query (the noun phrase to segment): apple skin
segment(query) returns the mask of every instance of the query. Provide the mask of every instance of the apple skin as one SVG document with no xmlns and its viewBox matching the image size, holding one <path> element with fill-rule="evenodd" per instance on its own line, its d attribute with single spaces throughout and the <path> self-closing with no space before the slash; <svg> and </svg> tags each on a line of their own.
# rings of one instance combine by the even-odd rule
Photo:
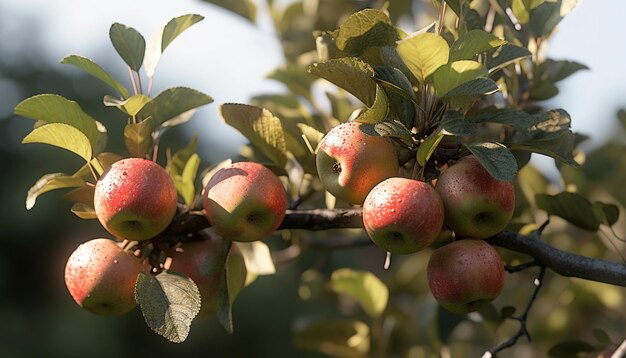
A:
<svg viewBox="0 0 626 358">
<path fill-rule="evenodd" d="M 316 163 L 318 174 L 326 190 L 339 199 L 351 204 L 361 205 L 369 192 L 375 185 L 388 178 L 398 175 L 399 165 L 397 159 L 397 152 L 392 141 L 385 137 L 368 135 L 361 130 L 361 123 L 353 122 L 345 122 L 331 129 L 321 141 L 316 156 Z"/>
<path fill-rule="evenodd" d="M 515 192 L 513 183 L 509 181 L 501 181 L 492 177 L 475 156 L 471 155 L 462 158 L 445 170 L 437 180 L 436 189 L 443 201 L 445 209 L 445 224 L 459 236 L 477 239 L 487 238 L 501 232 L 511 220 L 515 206 Z"/>
<path fill-rule="evenodd" d="M 287 207 L 287 195 L 283 184 L 274 173 L 263 165 L 253 162 L 237 162 L 228 167 L 220 169 L 209 181 L 206 186 L 203 197 L 203 205 L 206 217 L 213 227 L 215 232 L 223 238 L 234 241 L 247 242 L 261 240 L 274 233 L 283 220 Z"/>
<path fill-rule="evenodd" d="M 224 240 L 214 239 L 199 241 L 184 243 L 180 249 L 168 253 L 172 258 L 172 263 L 168 271 L 180 273 L 192 279 L 198 288 L 201 296 L 201 309 L 195 319 L 205 319 L 214 315 L 218 311 L 220 300 L 219 288 L 220 278 L 225 268 L 216 263 L 222 261 L 219 257 L 220 253 L 220 246 L 225 244 Z M 235 245 L 233 245 L 229 253 L 229 259 L 236 258 L 236 263 L 242 275 L 239 290 L 244 287 L 247 273 L 243 258 Z"/>
<path fill-rule="evenodd" d="M 107 316 L 121 315 L 130 311 L 136 306 L 135 295 L 135 285 L 137 277 L 142 269 L 141 261 L 130 253 L 125 251 L 113 240 L 102 238 L 97 238 L 83 243 L 70 255 L 65 268 L 65 283 L 71 295 L 77 304 L 83 308 L 98 315 Z"/>
<path fill-rule="evenodd" d="M 425 182 L 398 177 L 394 177 L 385 180 L 374 187 L 367 196 L 363 205 L 363 220 L 366 231 L 374 243 L 384 250 L 396 254 L 408 254 L 417 252 L 430 245 L 437 237 L 443 228 L 444 214 L 444 208 L 443 203 L 435 189 Z"/>
<path fill-rule="evenodd" d="M 151 239 L 160 233 L 170 224 L 176 213 L 177 205 L 177 194 L 175 186 L 171 178 L 164 168 L 152 161 L 140 158 L 127 158 L 114 163 L 102 176 L 98 181 L 95 188 L 94 201 L 96 215 L 105 229 L 118 238 L 139 241 Z"/>
<path fill-rule="evenodd" d="M 476 311 L 496 298 L 503 289 L 505 278 L 504 265 L 498 252 L 485 241 L 478 239 L 462 239 L 436 249 L 430 257 L 427 268 L 427 279 L 432 294 L 441 306 L 452 312 L 461 314 Z"/>
</svg>

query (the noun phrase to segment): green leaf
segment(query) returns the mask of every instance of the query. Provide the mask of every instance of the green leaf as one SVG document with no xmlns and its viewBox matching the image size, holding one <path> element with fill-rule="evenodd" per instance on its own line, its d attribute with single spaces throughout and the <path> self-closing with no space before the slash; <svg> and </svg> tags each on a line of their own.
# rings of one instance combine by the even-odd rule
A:
<svg viewBox="0 0 626 358">
<path fill-rule="evenodd" d="M 261 276 L 262 275 L 273 275 L 276 271 L 269 247 L 266 243 L 259 241 L 255 241 L 253 242 L 236 242 L 235 244 L 243 256 L 248 273 Z"/>
<path fill-rule="evenodd" d="M 593 332 L 594 338 L 601 344 L 607 345 L 611 343 L 612 341 L 610 337 L 607 333 L 607 332 L 603 330 L 598 328 L 594 328 L 592 332 Z"/>
<path fill-rule="evenodd" d="M 123 100 L 107 95 L 104 98 L 103 102 L 105 106 L 116 107 L 125 113 L 131 116 L 135 116 L 143 107 L 147 103 L 150 101 L 150 98 L 145 95 L 141 94 L 137 94 L 132 96 L 125 100 Z"/>
<path fill-rule="evenodd" d="M 440 67 L 448 63 L 449 55 L 449 47 L 444 38 L 436 34 L 427 32 L 412 36 L 398 42 L 397 49 L 398 53 L 413 75 L 422 83 Z"/>
<path fill-rule="evenodd" d="M 475 61 L 465 60 L 459 60 L 439 67 L 433 74 L 433 82 L 438 96 L 441 97 L 447 94 L 451 90 L 467 82 L 487 75 L 487 71 L 481 63 Z"/>
<path fill-rule="evenodd" d="M 423 143 L 420 144 L 417 153 L 417 161 L 421 166 L 425 166 L 425 165 L 432 155 L 444 136 L 444 134 L 440 132 L 435 132 L 430 135 L 425 139 Z"/>
<path fill-rule="evenodd" d="M 63 64 L 70 64 L 75 66 L 81 69 L 95 77 L 99 79 L 103 82 L 108 85 L 112 88 L 116 90 L 125 98 L 129 96 L 128 90 L 124 86 L 114 79 L 100 66 L 92 60 L 88 58 L 82 56 L 74 55 L 69 55 L 62 59 L 61 62 Z"/>
<path fill-rule="evenodd" d="M 555 28 L 562 18 L 561 13 L 561 1 L 551 2 L 545 2 L 531 11 L 530 13 L 529 24 L 534 34 L 539 37 L 544 37 L 549 35 Z"/>
<path fill-rule="evenodd" d="M 512 180 L 515 176 L 517 172 L 517 161 L 509 149 L 501 143 L 486 142 L 484 143 L 474 143 L 467 146 L 467 147 L 477 158 L 485 168 L 495 179 L 502 180 Z"/>
<path fill-rule="evenodd" d="M 318 146 L 322 139 L 324 134 L 315 128 L 303 123 L 298 123 L 297 126 L 301 131 L 303 133 L 301 134 L 303 138 L 309 147 L 312 154 L 315 154 Z"/>
<path fill-rule="evenodd" d="M 603 218 L 603 223 L 609 226 L 613 226 L 617 222 L 619 218 L 620 211 L 618 206 L 612 204 L 608 204 L 600 202 L 595 202 L 594 205 L 602 214 Z"/>
<path fill-rule="evenodd" d="M 368 108 L 359 114 L 355 120 L 357 122 L 371 124 L 377 123 L 385 119 L 387 115 L 389 108 L 389 101 L 387 96 L 385 92 L 380 85 L 376 84 L 376 96 L 374 102 L 370 108 Z"/>
<path fill-rule="evenodd" d="M 72 152 L 80 156 L 88 162 L 90 161 L 93 156 L 92 148 L 89 140 L 81 131 L 70 125 L 63 123 L 51 123 L 37 127 L 26 136 L 22 141 L 22 143 L 40 143 L 52 145 Z"/>
<path fill-rule="evenodd" d="M 225 240 L 223 244 L 219 246 L 219 248 L 215 254 L 215 258 L 213 262 L 214 267 L 222 267 L 218 289 L 219 291 L 219 304 L 217 314 L 218 319 L 221 325 L 225 328 L 228 333 L 232 334 L 234 330 L 232 315 L 232 304 L 234 298 L 231 299 L 228 284 L 228 265 L 227 265 L 229 253 L 233 242 Z"/>
<path fill-rule="evenodd" d="M 377 94 L 376 83 L 373 79 L 375 73 L 370 65 L 356 58 L 342 58 L 338 59 L 332 59 L 328 61 L 314 64 L 309 67 L 309 72 L 320 77 L 325 79 L 339 87 L 344 89 L 353 95 L 367 106 L 370 107 L 374 104 Z"/>
<path fill-rule="evenodd" d="M 438 335 L 442 342 L 449 343 L 450 339 L 455 328 L 461 323 L 466 320 L 466 315 L 457 314 L 450 312 L 446 309 L 444 309 L 441 305 L 437 305 L 437 327 Z"/>
<path fill-rule="evenodd" d="M 88 140 L 93 151 L 97 154 L 103 149 L 106 143 L 106 129 L 81 109 L 77 102 L 69 100 L 61 96 L 54 94 L 41 94 L 26 99 L 19 103 L 15 108 L 15 114 L 21 116 L 47 123 L 63 123 L 71 126 L 84 134 Z"/>
<path fill-rule="evenodd" d="M 540 209 L 544 210 L 550 215 L 556 215 L 575 225 L 580 228 L 591 231 L 597 231 L 604 218 L 604 214 L 601 209 L 595 206 L 587 199 L 579 194 L 568 192 L 563 192 L 556 195 L 540 194 L 536 194 L 535 198 L 537 205 Z"/>
<path fill-rule="evenodd" d="M 246 19 L 251 22 L 255 23 L 256 13 L 256 6 L 253 1 L 247 0 L 202 0 L 215 5 L 221 7 L 238 15 Z"/>
<path fill-rule="evenodd" d="M 531 53 L 528 49 L 514 45 L 510 44 L 506 44 L 492 51 L 490 51 L 486 58 L 486 66 L 489 70 L 490 73 L 492 73 L 526 57 L 530 57 Z"/>
<path fill-rule="evenodd" d="M 450 62 L 461 60 L 473 60 L 477 55 L 492 49 L 500 47 L 507 42 L 499 38 L 494 35 L 483 30 L 472 30 L 460 35 L 458 39 L 454 42 L 450 49 Z"/>
<path fill-rule="evenodd" d="M 454 111 L 447 111 L 444 115 L 436 131 L 441 133 L 445 135 L 466 136 L 471 136 L 475 134 L 477 130 L 476 124 L 470 120 L 464 117 L 460 112 Z"/>
<path fill-rule="evenodd" d="M 409 146 L 413 146 L 414 144 L 412 136 L 412 132 L 400 121 L 396 119 L 388 119 L 377 123 L 372 126 L 372 125 L 361 126 L 361 129 L 365 131 L 371 135 L 378 135 L 387 137 L 396 138 L 402 141 L 405 145 Z"/>
<path fill-rule="evenodd" d="M 53 173 L 51 174 L 47 174 L 41 177 L 28 191 L 26 201 L 26 209 L 29 210 L 33 208 L 39 195 L 40 195 L 53 190 L 66 188 L 81 187 L 85 182 L 82 178 L 68 175 L 63 173 Z"/>
<path fill-rule="evenodd" d="M 524 111 L 512 108 L 506 108 L 498 109 L 490 108 L 479 112 L 469 117 L 469 120 L 479 123 L 489 122 L 492 123 L 498 123 L 511 126 L 517 129 L 523 130 L 527 130 L 537 122 L 531 115 Z"/>
<path fill-rule="evenodd" d="M 268 158 L 274 162 L 278 167 L 284 167 L 287 161 L 287 148 L 282 125 L 279 119 L 266 109 L 248 105 L 240 104 L 227 104 L 220 105 L 219 112 L 223 121 L 236 129 L 241 133 Z"/>
<path fill-rule="evenodd" d="M 131 27 L 126 26 L 119 23 L 114 23 L 110 28 L 109 34 L 112 44 L 120 56 L 129 67 L 137 73 L 141 67 L 144 57 L 146 44 L 144 38 L 138 31 Z"/>
<path fill-rule="evenodd" d="M 550 348 L 548 351 L 548 355 L 552 357 L 575 357 L 582 353 L 596 352 L 598 349 L 592 345 L 584 341 L 576 339 L 572 339 L 558 343 Z"/>
<path fill-rule="evenodd" d="M 311 94 L 311 85 L 316 78 L 309 73 L 305 71 L 305 67 L 295 64 L 289 64 L 287 65 L 276 69 L 268 74 L 267 78 L 278 81 L 285 85 L 292 94 L 300 95 L 305 98 L 310 98 Z"/>
<path fill-rule="evenodd" d="M 152 137 L 152 132 L 154 128 L 154 121 L 152 117 L 148 117 L 148 118 L 138 123 L 128 123 L 124 128 L 124 141 L 127 149 L 132 157 L 144 158 L 150 151 L 153 142 Z"/>
<path fill-rule="evenodd" d="M 184 166 L 182 174 L 172 177 L 177 191 L 181 196 L 184 200 L 187 205 L 192 205 L 194 200 L 195 192 L 195 180 L 200 163 L 200 159 L 199 154 L 193 153 L 187 161 Z"/>
<path fill-rule="evenodd" d="M 187 338 L 193 318 L 200 312 L 200 294 L 198 288 L 190 278 L 164 271 L 156 276 L 142 272 L 138 275 L 135 290 L 135 298 L 139 304 L 147 325 L 156 333 L 175 343 L 181 343 Z"/>
<path fill-rule="evenodd" d="M 471 99 L 484 95 L 488 95 L 498 91 L 499 87 L 493 80 L 486 78 L 476 78 L 461 84 L 449 91 L 443 96 L 443 100 L 449 101 L 454 100 L 465 102 Z"/>
<path fill-rule="evenodd" d="M 320 352 L 327 356 L 351 358 L 360 358 L 368 356 L 370 349 L 370 327 L 361 321 L 344 319 L 334 319 L 332 320 L 321 320 L 302 323 L 295 332 L 294 341 L 294 346 L 301 349 Z"/>
<path fill-rule="evenodd" d="M 622 127 L 622 128 L 626 130 L 626 110 L 622 109 L 619 109 L 617 115 L 619 121 Z"/>
<path fill-rule="evenodd" d="M 386 308 L 389 295 L 388 289 L 382 281 L 372 273 L 367 271 L 358 271 L 347 268 L 343 268 L 335 271 L 331 274 L 331 287 L 334 292 L 347 295 L 351 297 L 360 303 L 366 313 L 373 318 L 380 316 Z"/>
<path fill-rule="evenodd" d="M 196 152 L 196 148 L 198 140 L 198 135 L 194 134 L 189 144 L 186 146 L 178 150 L 172 157 L 168 157 L 166 168 L 167 171 L 172 178 L 176 176 L 181 176 L 187 163 L 192 155 Z"/>
<path fill-rule="evenodd" d="M 389 101 L 390 112 L 394 113 L 406 127 L 411 127 L 415 116 L 416 106 L 416 96 L 413 90 L 412 85 L 408 78 L 399 69 L 387 66 L 381 66 L 376 68 L 376 80 L 378 84 L 382 86 L 386 93 Z"/>
<path fill-rule="evenodd" d="M 536 80 L 541 81 L 550 81 L 551 83 L 555 83 L 564 79 L 581 70 L 588 70 L 589 68 L 585 65 L 572 61 L 548 59 L 536 66 L 535 75 Z"/>
<path fill-rule="evenodd" d="M 84 203 L 74 203 L 70 211 L 75 215 L 80 218 L 89 220 L 92 219 L 97 219 L 97 216 L 93 207 Z"/>
<path fill-rule="evenodd" d="M 174 87 L 165 90 L 159 94 L 150 101 L 144 105 L 137 115 L 139 119 L 143 120 L 149 117 L 153 117 L 156 128 L 165 122 L 188 111 L 213 102 L 211 97 L 203 93 L 193 89 L 185 87 Z"/>
<path fill-rule="evenodd" d="M 189 14 L 173 18 L 165 25 L 151 35 L 148 39 L 146 46 L 145 54 L 143 62 L 144 69 L 148 77 L 153 78 L 158 63 L 162 54 L 172 41 L 185 30 L 205 18 L 203 16 L 195 14 Z"/>
<path fill-rule="evenodd" d="M 350 56 L 358 56 L 371 47 L 379 47 L 393 45 L 398 38 L 398 33 L 388 16 L 382 11 L 375 9 L 365 9 L 349 16 L 347 20 L 333 33 L 338 48 Z"/>
</svg>

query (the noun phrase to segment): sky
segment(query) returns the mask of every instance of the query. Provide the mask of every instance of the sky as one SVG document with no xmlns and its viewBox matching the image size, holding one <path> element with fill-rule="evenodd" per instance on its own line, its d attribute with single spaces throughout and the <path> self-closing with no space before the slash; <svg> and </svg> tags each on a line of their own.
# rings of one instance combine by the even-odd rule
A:
<svg viewBox="0 0 626 358">
<path fill-rule="evenodd" d="M 40 46 L 45 56 L 41 61 L 48 66 L 56 66 L 63 71 L 76 71 L 70 66 L 60 65 L 57 61 L 69 54 L 80 54 L 113 67 L 105 69 L 115 72 L 124 69 L 121 59 L 112 57 L 115 53 L 108 39 L 108 29 L 115 21 L 134 27 L 147 38 L 155 30 L 174 16 L 191 13 L 201 13 L 206 19 L 186 31 L 168 48 L 161 59 L 155 79 L 155 93 L 171 86 L 184 85 L 203 91 L 215 99 L 215 103 L 205 107 L 195 116 L 209 118 L 200 123 L 194 122 L 201 135 L 213 143 L 234 152 L 245 140 L 231 128 L 221 123 L 217 117 L 217 104 L 228 102 L 247 103 L 252 96 L 262 93 L 283 91 L 283 87 L 275 82 L 265 79 L 265 75 L 283 63 L 281 50 L 266 16 L 259 19 L 260 25 L 256 26 L 221 9 L 197 0 L 168 1 L 164 0 L 110 0 L 105 3 L 85 0 L 22 0 L 18 1 L 0 0 L 0 39 L 4 48 L 19 39 L 29 41 L 29 30 L 35 28 L 43 35 L 42 42 L 33 42 L 33 46 Z M 626 1 L 588 0 L 581 1 L 577 8 L 564 19 L 549 44 L 549 58 L 577 61 L 591 68 L 559 83 L 561 91 L 556 98 L 543 104 L 549 108 L 562 108 L 570 112 L 575 130 L 592 136 L 592 141 L 583 148 L 589 149 L 598 145 L 615 132 L 617 125 L 615 114 L 620 107 L 626 107 L 626 71 L 623 67 L 626 46 L 620 39 L 626 28 L 623 16 L 626 11 Z M 1 56 L 12 56 L 19 60 L 19 54 L 9 51 Z M 16 51 L 24 51 L 24 47 L 8 46 Z"/>
</svg>

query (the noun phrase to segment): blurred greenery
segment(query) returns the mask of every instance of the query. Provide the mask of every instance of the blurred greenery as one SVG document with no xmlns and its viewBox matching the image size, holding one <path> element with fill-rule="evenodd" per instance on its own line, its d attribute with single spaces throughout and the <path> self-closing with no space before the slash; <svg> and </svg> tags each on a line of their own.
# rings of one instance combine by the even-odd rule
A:
<svg viewBox="0 0 626 358">
<path fill-rule="evenodd" d="M 307 283 L 313 266 L 317 286 L 323 286 L 335 269 L 346 267 L 366 268 L 388 284 L 390 295 L 385 322 L 377 322 L 389 332 L 381 344 L 401 357 L 434 357 L 447 352 L 453 357 L 475 357 L 515 332 L 518 328 L 514 321 L 499 322 L 499 311 L 508 306 L 515 306 L 516 314 L 522 311 L 534 286 L 535 269 L 508 275 L 504 293 L 493 302 L 493 308 L 467 316 L 453 315 L 440 310 L 428 290 L 424 273 L 430 250 L 406 257 L 395 257 L 390 271 L 383 270 L 384 254 L 372 247 L 336 251 L 308 252 L 296 262 L 283 264 L 276 275 L 261 277 L 241 293 L 234 306 L 235 333 L 229 336 L 215 319 L 194 323 L 188 340 L 181 344 L 171 344 L 147 328 L 139 309 L 124 317 L 101 318 L 78 308 L 65 290 L 63 275 L 65 260 L 79 243 L 98 236 L 108 236 L 96 221 L 81 220 L 69 212 L 71 204 L 62 199 L 62 193 L 54 192 L 43 195 L 28 213 L 24 203 L 28 189 L 43 174 L 54 172 L 72 173 L 83 164 L 75 155 L 36 144 L 23 145 L 19 142 L 32 127 L 32 121 L 12 116 L 12 109 L 20 100 L 39 93 L 56 93 L 80 103 L 84 111 L 106 124 L 110 134 L 122 133 L 125 119 L 118 110 L 102 106 L 102 98 L 109 88 L 91 77 L 63 69 L 61 65 L 50 66 L 38 60 L 37 34 L 34 30 L 32 40 L 13 43 L 23 47 L 9 51 L 25 55 L 17 61 L 5 55 L 7 43 L 0 43 L 0 186 L 5 202 L 0 207 L 0 320 L 0 357 L 148 357 L 173 356 L 284 357 L 318 357 L 322 354 L 298 349 L 292 343 L 294 330 L 315 319 L 357 318 L 370 323 L 370 319 L 349 299 L 342 299 L 322 288 L 315 295 L 301 294 L 301 275 Z M 503 356 L 526 357 L 545 357 L 550 347 L 566 339 L 579 338 L 596 345 L 601 345 L 602 330 L 613 343 L 623 341 L 626 318 L 626 289 L 558 276 L 548 272 L 545 284 L 530 314 L 528 328 L 533 338 L 532 344 L 523 339 Z M 561 182 L 551 183 L 540 173 L 527 166 L 520 174 L 519 194 L 538 193 L 556 194 L 562 188 L 573 188 L 590 199 L 619 204 L 622 214 L 626 203 L 626 192 L 622 188 L 626 178 L 624 132 L 623 127 L 615 139 L 586 156 L 587 161 L 580 172 L 563 166 Z M 343 15 L 361 8 L 357 1 L 321 1 L 319 17 L 309 17 L 302 5 L 295 5 L 282 15 L 293 18 L 279 25 L 286 58 L 293 65 L 303 53 L 316 49 L 310 29 L 334 30 Z M 553 218 L 544 238 L 555 247 L 585 255 L 619 261 L 617 250 L 626 251 L 608 232 L 593 233 L 576 228 L 557 218 Z M 191 135 L 177 127 L 168 132 L 163 140 L 172 148 L 181 148 L 189 142 Z M 392 1 L 389 9 L 394 21 L 412 8 L 424 8 L 422 2 Z M 122 135 L 110 135 L 109 150 L 125 153 Z M 510 264 L 526 262 L 529 258 L 501 250 L 504 259 Z M 614 227 L 619 236 L 626 237 L 626 220 L 623 215 Z M 340 235 L 355 235 L 334 230 L 324 234 L 329 241 Z M 286 70 L 273 76 L 278 80 L 291 73 Z M 532 204 L 534 199 L 528 195 L 524 198 Z M 306 93 L 310 84 L 305 77 Z M 535 217 L 538 223 L 546 217 Z"/>
</svg>

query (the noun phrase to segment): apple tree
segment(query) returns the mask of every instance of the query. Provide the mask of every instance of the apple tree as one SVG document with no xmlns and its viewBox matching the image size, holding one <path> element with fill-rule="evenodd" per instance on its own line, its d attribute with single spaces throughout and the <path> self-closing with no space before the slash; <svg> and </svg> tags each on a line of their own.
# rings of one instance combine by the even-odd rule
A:
<svg viewBox="0 0 626 358">
<path fill-rule="evenodd" d="M 217 319 L 229 333 L 246 322 L 232 320 L 238 296 L 262 276 L 271 276 L 278 270 L 295 270 L 300 279 L 298 295 L 305 302 L 330 304 L 332 314 L 300 317 L 292 332 L 294 347 L 336 357 L 506 356 L 553 328 L 551 340 L 530 347 L 536 354 L 567 357 L 588 354 L 618 357 L 624 355 L 624 306 L 607 298 L 605 315 L 618 320 L 585 324 L 585 313 L 576 309 L 565 310 L 574 331 L 550 322 L 550 310 L 560 312 L 583 291 L 622 289 L 626 284 L 626 262 L 620 210 L 626 199 L 618 189 L 623 176 L 622 144 L 609 144 L 588 155 L 577 148 L 588 136 L 572 132 L 570 116 L 564 108 L 544 108 L 541 102 L 558 94 L 556 83 L 587 67 L 576 62 L 546 58 L 547 43 L 561 19 L 574 9 L 577 1 L 446 1 L 427 3 L 341 0 L 282 4 L 266 1 L 286 62 L 267 77 L 284 85 L 285 92 L 256 95 L 249 103 L 225 103 L 215 106 L 222 120 L 248 139 L 239 156 L 205 164 L 197 148 L 202 132 L 181 148 L 171 148 L 162 136 L 171 128 L 187 124 L 198 108 L 214 102 L 208 94 L 183 86 L 152 93 L 159 58 L 178 36 L 204 19 L 198 14 L 177 16 L 146 38 L 129 25 L 114 23 L 108 37 L 129 73 L 129 87 L 91 59 L 71 54 L 60 61 L 92 75 L 109 87 L 102 104 L 128 118 L 121 132 L 108 132 L 106 120 L 91 117 L 77 101 L 55 94 L 40 94 L 25 99 L 15 107 L 15 115 L 36 120 L 22 143 L 40 143 L 67 150 L 85 161 L 72 173 L 43 173 L 27 193 L 26 207 L 31 210 L 41 194 L 62 189 L 71 213 L 85 220 L 99 220 L 111 237 L 85 239 L 68 260 L 64 277 L 69 291 L 79 306 L 101 315 L 121 315 L 138 306 L 148 327 L 171 342 L 184 342 L 197 319 Z M 561 176 L 560 186 L 550 182 L 529 160 L 536 154 L 553 158 Z M 206 1 L 221 6 L 254 23 L 257 9 L 253 1 Z M 107 137 L 123 137 L 124 151 L 108 151 Z M 419 17 L 433 20 L 422 29 L 405 25 Z M 607 186 L 606 165 L 615 168 L 614 184 Z M 340 261 L 334 254 L 348 251 L 352 254 Z"/>
</svg>

